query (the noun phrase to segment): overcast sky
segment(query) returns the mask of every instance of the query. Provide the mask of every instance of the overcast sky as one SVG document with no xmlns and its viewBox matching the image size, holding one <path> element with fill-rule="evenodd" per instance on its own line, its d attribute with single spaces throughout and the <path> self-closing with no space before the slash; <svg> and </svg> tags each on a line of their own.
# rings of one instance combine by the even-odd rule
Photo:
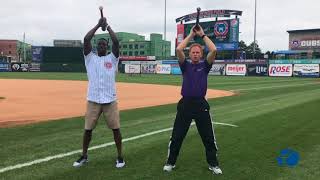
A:
<svg viewBox="0 0 320 180">
<path fill-rule="evenodd" d="M 82 39 L 85 35 L 93 26 L 97 24 L 100 14 L 98 8 L 101 4 L 104 8 L 104 14 L 107 18 L 108 22 L 115 32 L 130 32 L 145 35 L 148 40 L 150 33 L 164 33 L 164 4 L 165 0 L 49 0 L 1 0 L 0 7 L 0 39 L 13 39 L 22 40 L 24 31 L 26 34 L 26 42 L 35 45 L 53 45 L 53 39 Z M 288 35 L 287 30 L 306 29 L 320 28 L 320 17 L 319 12 L 320 0 L 257 0 L 257 41 L 263 52 L 267 51 L 288 49 Z M 167 0 L 167 40 L 171 41 L 173 47 L 176 34 L 176 26 L 175 19 L 184 15 L 192 13 L 196 11 L 196 7 L 201 7 L 202 10 L 230 9 L 243 11 L 243 15 L 240 18 L 240 39 L 249 44 L 253 42 L 254 12 L 254 0 Z M 99 29 L 96 33 L 103 33 Z"/>
</svg>

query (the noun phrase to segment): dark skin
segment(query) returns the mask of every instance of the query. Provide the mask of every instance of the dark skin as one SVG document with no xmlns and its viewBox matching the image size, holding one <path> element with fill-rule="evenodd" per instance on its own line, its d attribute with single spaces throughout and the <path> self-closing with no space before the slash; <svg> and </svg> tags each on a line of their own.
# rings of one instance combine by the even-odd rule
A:
<svg viewBox="0 0 320 180">
<path fill-rule="evenodd" d="M 105 17 L 101 18 L 100 17 L 98 24 L 88 32 L 84 38 L 84 55 L 88 55 L 92 50 L 91 40 L 93 37 L 96 31 L 101 27 L 106 27 L 107 31 L 108 31 L 111 38 L 113 44 L 112 48 L 112 52 L 115 56 L 117 59 L 119 56 L 119 42 L 114 32 L 111 28 L 110 26 L 106 26 L 108 25 Z M 119 159 L 123 159 L 122 152 L 122 138 L 121 134 L 120 129 L 112 129 L 115 143 L 117 148 L 118 158 Z M 91 140 L 92 134 L 92 130 L 85 130 L 83 136 L 83 150 L 82 155 L 86 157 L 87 155 L 87 151 Z M 106 40 L 99 40 L 97 48 L 98 54 L 99 57 L 107 55 L 107 51 L 108 43 Z"/>
<path fill-rule="evenodd" d="M 100 18 L 97 25 L 88 32 L 84 38 L 84 55 L 88 55 L 92 50 L 91 40 L 93 37 L 96 31 L 101 27 L 105 27 L 107 26 L 107 32 L 108 31 L 111 38 L 113 44 L 112 48 L 112 52 L 118 59 L 119 55 L 119 42 L 114 32 L 109 25 L 108 27 L 106 18 L 104 17 L 102 18 Z M 107 41 L 103 40 L 100 40 L 98 43 L 97 50 L 98 52 L 98 56 L 105 56 L 107 53 L 107 49 L 108 45 Z"/>
</svg>

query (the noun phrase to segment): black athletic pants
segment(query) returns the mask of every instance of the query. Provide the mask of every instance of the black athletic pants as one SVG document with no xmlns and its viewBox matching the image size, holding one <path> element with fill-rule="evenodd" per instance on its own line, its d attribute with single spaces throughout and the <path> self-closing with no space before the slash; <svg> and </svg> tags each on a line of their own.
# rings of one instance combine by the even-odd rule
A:
<svg viewBox="0 0 320 180">
<path fill-rule="evenodd" d="M 210 107 L 207 101 L 203 98 L 182 98 L 179 102 L 177 106 L 177 112 L 175 120 L 171 138 L 169 144 L 168 151 L 168 158 L 167 163 L 173 165 L 175 164 L 183 141 L 189 129 L 192 119 L 195 119 L 195 122 L 203 143 L 205 147 L 207 163 L 211 166 L 218 166 L 219 164 L 216 153 L 217 152 L 217 148 L 214 134 L 210 114 Z"/>
</svg>

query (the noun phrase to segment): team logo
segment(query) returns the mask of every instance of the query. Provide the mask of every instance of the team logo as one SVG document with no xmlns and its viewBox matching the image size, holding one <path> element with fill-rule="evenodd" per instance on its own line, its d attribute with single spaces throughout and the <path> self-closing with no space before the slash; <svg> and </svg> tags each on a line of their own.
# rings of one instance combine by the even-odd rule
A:
<svg viewBox="0 0 320 180">
<path fill-rule="evenodd" d="M 220 21 L 222 22 L 217 22 L 214 26 L 214 32 L 215 36 L 226 36 L 228 32 L 229 29 L 227 21 Z"/>
<path fill-rule="evenodd" d="M 280 151 L 280 154 L 276 159 L 279 166 L 284 166 L 293 167 L 297 165 L 299 161 L 300 157 L 298 152 L 291 149 L 284 149 Z"/>
<path fill-rule="evenodd" d="M 112 63 L 108 62 L 107 62 L 103 65 L 105 65 L 106 69 L 111 69 L 112 67 Z"/>
<path fill-rule="evenodd" d="M 291 47 L 294 48 L 296 48 L 300 46 L 300 41 L 296 40 L 293 40 L 291 43 Z"/>
<path fill-rule="evenodd" d="M 13 70 L 19 70 L 20 69 L 20 65 L 18 64 L 13 64 L 12 67 Z"/>
</svg>

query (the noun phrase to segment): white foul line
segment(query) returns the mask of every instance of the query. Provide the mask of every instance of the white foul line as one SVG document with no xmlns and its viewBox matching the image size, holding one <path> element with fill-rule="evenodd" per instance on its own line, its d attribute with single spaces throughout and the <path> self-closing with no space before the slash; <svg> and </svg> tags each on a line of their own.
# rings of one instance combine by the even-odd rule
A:
<svg viewBox="0 0 320 180">
<path fill-rule="evenodd" d="M 231 124 L 225 123 L 213 122 L 213 124 L 221 125 L 225 126 L 238 127 L 239 127 L 239 126 Z"/>
<path fill-rule="evenodd" d="M 25 163 L 10 166 L 0 169 L 0 173 L 1 173 L 12 170 L 17 169 L 24 167 L 30 166 L 44 162 L 46 162 L 54 159 L 58 159 L 76 154 L 80 153 L 83 151 L 81 150 L 76 150 L 70 152 L 56 155 L 52 156 L 44 157 L 46 158 L 39 159 Z M 149 136 L 172 130 L 174 128 L 167 128 L 163 129 L 151 132 L 128 138 L 123 139 L 122 142 L 125 142 L 135 140 L 140 138 Z M 113 142 L 103 144 L 94 146 L 89 148 L 88 150 L 92 150 L 101 148 L 113 145 L 116 144 Z M 237 127 L 239 126 L 231 124 L 224 123 L 214 122 L 214 124 L 226 126 Z M 194 122 L 190 124 L 192 125 L 196 124 Z"/>
</svg>

